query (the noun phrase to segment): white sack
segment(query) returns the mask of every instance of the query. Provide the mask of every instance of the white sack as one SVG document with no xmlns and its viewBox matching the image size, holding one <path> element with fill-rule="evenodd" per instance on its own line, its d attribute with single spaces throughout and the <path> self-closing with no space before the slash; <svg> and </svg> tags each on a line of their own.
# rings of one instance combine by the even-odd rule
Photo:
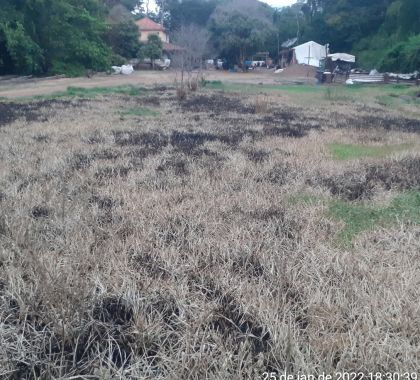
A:
<svg viewBox="0 0 420 380">
<path fill-rule="evenodd" d="M 134 71 L 134 69 L 132 65 L 123 65 L 121 68 L 121 74 L 125 75 L 129 75 L 133 73 Z"/>
<path fill-rule="evenodd" d="M 112 66 L 113 71 L 114 69 L 114 74 L 121 74 L 121 67 L 119 66 Z"/>
</svg>

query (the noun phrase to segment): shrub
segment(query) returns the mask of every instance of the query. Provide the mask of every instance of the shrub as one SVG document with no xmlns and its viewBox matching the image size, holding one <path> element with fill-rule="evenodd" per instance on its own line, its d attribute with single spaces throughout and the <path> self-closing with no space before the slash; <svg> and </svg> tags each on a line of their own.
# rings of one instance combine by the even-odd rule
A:
<svg viewBox="0 0 420 380">
<path fill-rule="evenodd" d="M 190 90 L 193 92 L 197 91 L 198 87 L 198 82 L 195 80 L 194 80 L 190 82 L 189 85 Z"/>
<path fill-rule="evenodd" d="M 179 101 L 185 100 L 187 97 L 187 92 L 183 86 L 181 86 L 176 89 L 176 96 Z"/>
<path fill-rule="evenodd" d="M 389 50 L 386 53 L 384 57 L 381 61 L 379 66 L 382 71 L 387 71 L 412 72 L 420 69 L 420 35 L 410 37 L 407 41 L 398 43 Z"/>
</svg>

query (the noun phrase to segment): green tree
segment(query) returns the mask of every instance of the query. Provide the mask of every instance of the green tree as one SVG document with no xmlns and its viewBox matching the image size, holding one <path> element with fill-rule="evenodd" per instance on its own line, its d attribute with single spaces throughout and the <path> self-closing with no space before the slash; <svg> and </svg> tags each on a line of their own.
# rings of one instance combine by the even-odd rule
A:
<svg viewBox="0 0 420 380">
<path fill-rule="evenodd" d="M 27 29 L 33 31 L 34 39 L 43 50 L 44 60 L 44 71 L 53 73 L 66 72 L 70 74 L 79 75 L 87 68 L 99 71 L 108 68 L 110 61 L 111 49 L 106 45 L 105 38 L 107 29 L 104 10 L 97 0 L 39 0 L 27 2 L 26 13 L 31 15 L 27 23 Z"/>
<path fill-rule="evenodd" d="M 156 2 L 159 7 L 159 11 L 156 19 L 164 20 L 164 24 L 170 32 L 179 30 L 181 26 L 193 24 L 201 26 L 205 26 L 209 20 L 216 7 L 222 1 L 218 0 L 186 0 L 182 1 L 174 0 L 157 0 Z"/>
<path fill-rule="evenodd" d="M 131 20 L 111 25 L 109 30 L 108 37 L 108 41 L 110 46 L 115 53 L 123 57 L 128 58 L 134 58 L 139 56 L 141 48 L 141 45 L 139 41 L 139 31 L 138 26 Z"/>
<path fill-rule="evenodd" d="M 232 65 L 235 63 L 244 68 L 244 61 L 259 50 L 266 47 L 266 44 L 272 32 L 272 22 L 273 10 L 269 7 L 255 0 L 235 0 L 218 6 L 212 16 L 209 22 L 209 29 L 211 33 L 211 40 L 216 51 Z"/>
<path fill-rule="evenodd" d="M 103 70 L 109 66 L 111 51 L 106 41 L 107 25 L 105 20 L 106 10 L 102 1 L 96 0 L 2 0 L 0 16 L 0 51 L 2 55 L 0 70 L 4 73 L 64 73 L 76 75 L 82 74 L 86 69 Z"/>
<path fill-rule="evenodd" d="M 40 65 L 42 61 L 42 56 L 40 47 L 26 34 L 23 25 L 17 21 L 13 26 L 9 23 L 0 24 L 0 74 L 27 74 L 38 73 L 40 70 Z"/>
<path fill-rule="evenodd" d="M 379 64 L 379 68 L 384 71 L 399 71 L 407 73 L 416 71 L 420 69 L 420 35 L 416 36 L 410 37 L 407 41 L 398 43 L 386 52 Z"/>
<path fill-rule="evenodd" d="M 143 56 L 149 58 L 151 61 L 153 69 L 155 68 L 155 60 L 158 59 L 162 57 L 162 42 L 158 35 L 149 35 L 147 44 L 143 47 L 142 52 Z"/>
</svg>

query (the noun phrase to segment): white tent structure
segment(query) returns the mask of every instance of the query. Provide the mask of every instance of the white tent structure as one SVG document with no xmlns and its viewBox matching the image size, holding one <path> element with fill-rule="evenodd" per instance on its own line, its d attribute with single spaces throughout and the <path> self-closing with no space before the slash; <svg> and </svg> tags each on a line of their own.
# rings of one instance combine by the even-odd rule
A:
<svg viewBox="0 0 420 380">
<path fill-rule="evenodd" d="M 305 43 L 294 48 L 295 58 L 298 64 L 305 64 L 310 66 L 319 67 L 321 59 L 326 58 L 328 54 L 328 45 L 321 45 L 313 41 L 308 41 L 310 42 Z"/>
</svg>

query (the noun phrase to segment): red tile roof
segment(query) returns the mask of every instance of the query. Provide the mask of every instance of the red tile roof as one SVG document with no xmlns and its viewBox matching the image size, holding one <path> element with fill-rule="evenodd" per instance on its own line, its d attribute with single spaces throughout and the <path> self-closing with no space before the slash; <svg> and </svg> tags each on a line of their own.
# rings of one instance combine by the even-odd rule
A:
<svg viewBox="0 0 420 380">
<path fill-rule="evenodd" d="M 149 18 L 148 17 L 144 17 L 136 22 L 139 27 L 141 31 L 165 31 L 165 30 L 162 25 L 159 24 L 155 22 Z"/>
</svg>

